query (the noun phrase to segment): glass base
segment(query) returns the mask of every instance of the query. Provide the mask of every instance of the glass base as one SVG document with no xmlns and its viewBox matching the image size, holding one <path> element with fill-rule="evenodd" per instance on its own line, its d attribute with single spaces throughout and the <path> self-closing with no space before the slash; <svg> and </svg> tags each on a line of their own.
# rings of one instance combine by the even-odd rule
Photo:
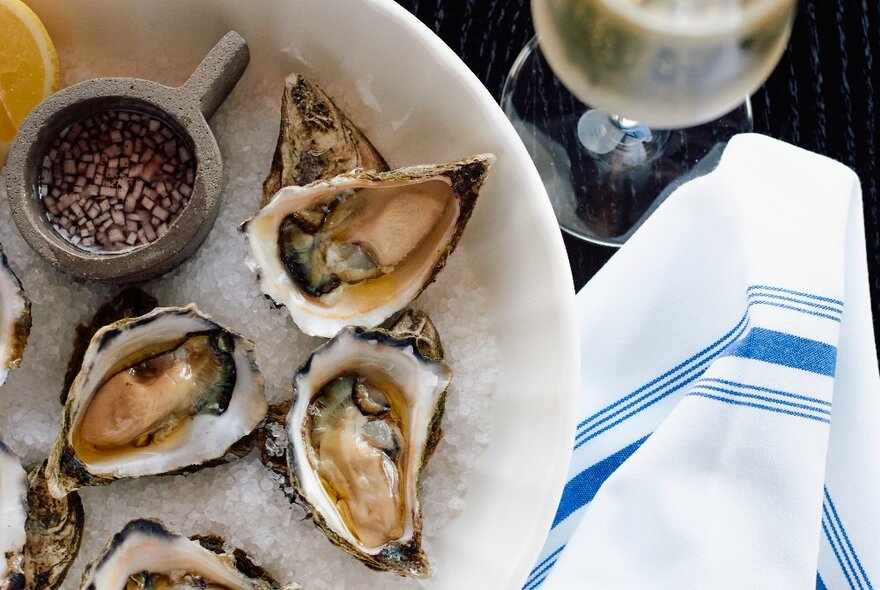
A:
<svg viewBox="0 0 880 590">
<path fill-rule="evenodd" d="M 521 137 L 541 176 L 562 229 L 578 238 L 614 247 L 622 245 L 664 199 L 683 182 L 707 173 L 714 168 L 727 141 L 735 134 L 752 131 L 752 112 L 748 97 L 740 107 L 715 121 L 691 128 L 668 130 L 651 129 L 636 122 L 592 109 L 573 96 L 551 70 L 539 49 L 537 39 L 533 38 L 518 56 L 503 88 L 501 106 Z"/>
</svg>

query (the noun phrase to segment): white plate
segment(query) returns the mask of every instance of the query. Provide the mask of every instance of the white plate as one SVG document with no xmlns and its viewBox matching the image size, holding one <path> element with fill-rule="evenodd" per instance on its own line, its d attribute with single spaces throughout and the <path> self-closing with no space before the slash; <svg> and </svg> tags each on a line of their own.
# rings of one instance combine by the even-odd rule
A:
<svg viewBox="0 0 880 590">
<path fill-rule="evenodd" d="M 570 455 L 579 360 L 571 277 L 560 234 L 541 181 L 516 133 L 486 89 L 449 48 L 411 14 L 389 0 L 293 0 L 285 2 L 171 1 L 29 0 L 61 47 L 83 41 L 76 32 L 88 29 L 92 47 L 147 59 L 157 47 L 172 47 L 194 65 L 229 28 L 241 32 L 251 47 L 252 59 L 246 76 L 281 80 L 293 70 L 315 77 L 360 122 L 369 138 L 397 165 L 445 160 L 480 152 L 492 152 L 499 156 L 463 242 L 493 301 L 491 326 L 501 354 L 500 381 L 490 417 L 491 440 L 474 471 L 463 513 L 440 531 L 430 548 L 443 565 L 427 586 L 439 589 L 520 588 L 537 555 L 559 500 Z"/>
</svg>

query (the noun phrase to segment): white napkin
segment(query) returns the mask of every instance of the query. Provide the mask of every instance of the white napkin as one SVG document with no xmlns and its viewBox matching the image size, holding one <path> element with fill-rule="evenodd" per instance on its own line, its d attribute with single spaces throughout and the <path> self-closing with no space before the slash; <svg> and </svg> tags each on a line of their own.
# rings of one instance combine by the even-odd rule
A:
<svg viewBox="0 0 880 590">
<path fill-rule="evenodd" d="M 582 336 L 582 397 L 570 477 L 546 545 L 525 589 L 736 589 L 880 588 L 880 385 L 870 308 L 860 185 L 853 171 L 826 158 L 759 135 L 739 135 L 729 143 L 716 170 L 679 188 L 578 295 Z"/>
</svg>

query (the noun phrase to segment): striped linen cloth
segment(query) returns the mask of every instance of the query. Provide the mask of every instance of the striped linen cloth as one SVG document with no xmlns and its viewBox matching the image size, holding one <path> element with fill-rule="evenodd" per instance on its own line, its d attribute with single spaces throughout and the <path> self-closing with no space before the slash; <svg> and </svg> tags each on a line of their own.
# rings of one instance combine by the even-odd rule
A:
<svg viewBox="0 0 880 590">
<path fill-rule="evenodd" d="M 731 140 L 714 172 L 681 186 L 578 295 L 582 336 L 582 396 L 570 475 L 544 549 L 524 588 L 528 590 L 589 589 L 871 589 L 880 586 L 880 385 L 870 309 L 861 198 L 858 178 L 842 164 L 760 135 L 742 135 Z"/>
</svg>

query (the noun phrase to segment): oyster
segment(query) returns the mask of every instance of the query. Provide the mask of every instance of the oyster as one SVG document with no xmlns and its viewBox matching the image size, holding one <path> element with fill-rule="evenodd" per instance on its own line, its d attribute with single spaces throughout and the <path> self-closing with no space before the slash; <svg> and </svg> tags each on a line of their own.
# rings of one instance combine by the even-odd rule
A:
<svg viewBox="0 0 880 590">
<path fill-rule="evenodd" d="M 250 246 L 249 266 L 258 274 L 261 290 L 274 301 L 287 307 L 297 326 L 309 335 L 330 337 L 347 325 L 375 326 L 408 305 L 437 276 L 457 244 L 472 213 L 483 181 L 495 156 L 484 154 L 447 164 L 409 167 L 381 173 L 356 171 L 303 187 L 283 187 L 267 205 L 241 226 Z"/>
<path fill-rule="evenodd" d="M 0 443 L 0 590 L 24 590 L 25 580 L 22 570 L 23 552 L 26 541 L 25 525 L 27 516 L 26 511 L 27 482 L 26 473 L 19 461 L 6 446 Z"/>
<path fill-rule="evenodd" d="M 292 406 L 287 417 L 287 463 L 293 492 L 310 511 L 314 521 L 334 543 L 373 569 L 414 577 L 429 577 L 431 567 L 421 545 L 422 521 L 419 494 L 419 475 L 441 436 L 440 424 L 452 371 L 442 360 L 443 352 L 433 324 L 422 312 L 406 311 L 390 330 L 347 327 L 315 351 L 294 377 Z"/>
<path fill-rule="evenodd" d="M 184 472 L 235 458 L 229 449 L 247 437 L 266 415 L 267 406 L 264 394 L 264 379 L 254 360 L 253 343 L 219 325 L 191 305 L 180 308 L 158 308 L 138 318 L 120 320 L 97 331 L 83 357 L 82 366 L 68 391 L 61 431 L 50 453 L 46 472 L 50 491 L 57 499 L 82 486 L 105 484 L 117 479 Z"/>
<path fill-rule="evenodd" d="M 294 583 L 283 585 L 273 579 L 241 550 L 225 551 L 223 540 L 217 537 L 194 537 L 190 539 L 168 530 L 160 521 L 152 519 L 138 519 L 130 522 L 108 542 L 100 556 L 86 568 L 80 588 L 84 590 L 153 590 L 179 588 L 213 588 L 225 590 L 299 590 L 300 586 Z"/>
<path fill-rule="evenodd" d="M 260 207 L 265 206 L 283 186 L 303 186 L 319 179 L 326 179 L 359 168 L 371 170 L 388 170 L 388 165 L 372 144 L 319 87 L 298 74 L 291 74 L 286 78 L 282 97 L 280 130 L 270 172 L 263 184 L 263 196 Z"/>
<path fill-rule="evenodd" d="M 19 281 L 9 266 L 4 251 L 0 245 L 0 386 L 5 383 L 9 370 L 16 368 L 20 365 L 24 349 L 30 332 L 31 324 L 30 302 L 26 296 Z"/>
<path fill-rule="evenodd" d="M 77 493 L 73 492 L 61 499 L 55 499 L 50 494 L 45 476 L 45 461 L 28 469 L 28 516 L 26 526 L 27 539 L 24 555 L 24 574 L 29 588 L 38 588 L 42 590 L 53 590 L 60 587 L 78 553 L 84 528 L 84 513 L 81 499 Z"/>
<path fill-rule="evenodd" d="M 54 590 L 60 586 L 79 550 L 84 521 L 82 503 L 75 492 L 60 500 L 51 499 L 46 486 L 43 465 L 37 465 L 25 472 L 18 459 L 0 442 L 0 549 L 4 558 L 0 560 L 0 590 L 23 590 L 27 588 Z"/>
</svg>

